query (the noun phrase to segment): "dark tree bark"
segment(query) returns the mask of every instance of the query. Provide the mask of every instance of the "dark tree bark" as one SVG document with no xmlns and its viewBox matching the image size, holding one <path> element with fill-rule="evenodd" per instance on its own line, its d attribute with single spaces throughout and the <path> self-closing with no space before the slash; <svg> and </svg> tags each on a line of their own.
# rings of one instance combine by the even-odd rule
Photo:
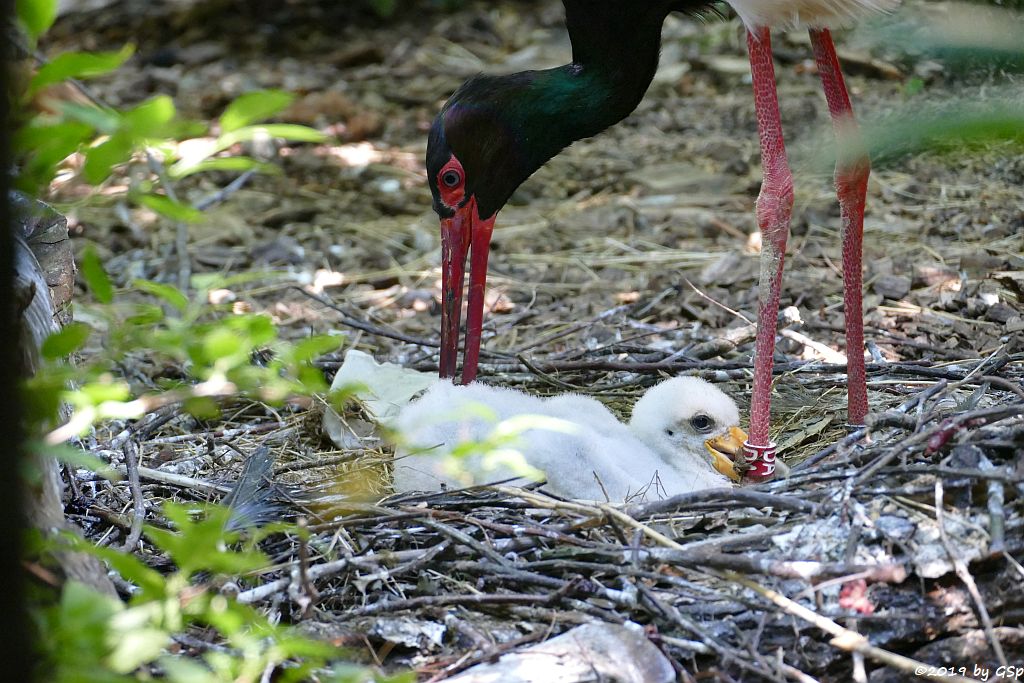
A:
<svg viewBox="0 0 1024 683">
<path fill-rule="evenodd" d="M 3 446 L 3 466 L 8 475 L 22 472 L 23 457 L 22 412 L 18 396 L 20 356 L 19 331 L 16 319 L 17 304 L 13 289 L 14 277 L 14 242 L 9 209 L 6 200 L 9 185 L 11 104 L 9 99 L 7 57 L 4 53 L 0 89 L 0 214 L 0 442 Z M 0 659 L 3 663 L 5 676 L 10 680 L 32 681 L 31 665 L 33 650 L 29 634 L 22 564 L 22 544 L 25 534 L 25 522 L 22 487 L 18 476 L 8 476 L 5 490 L 0 497 L 0 587 L 0 634 Z M 0 25 L 8 26 L 12 13 L 11 2 L 0 0 Z"/>
<path fill-rule="evenodd" d="M 14 286 L 15 310 L 18 318 L 20 345 L 18 366 L 25 376 L 32 376 L 40 366 L 39 348 L 48 335 L 70 319 L 70 302 L 73 291 L 75 267 L 65 218 L 47 205 L 14 193 L 11 197 L 15 273 Z M 64 518 L 59 464 L 52 458 L 41 457 L 33 459 L 33 469 L 41 475 L 26 485 L 27 496 L 25 507 L 29 523 L 45 533 L 72 529 Z M 62 552 L 56 556 L 65 579 L 80 581 L 100 591 L 113 595 L 115 591 L 102 563 L 92 556 L 75 552 Z"/>
</svg>

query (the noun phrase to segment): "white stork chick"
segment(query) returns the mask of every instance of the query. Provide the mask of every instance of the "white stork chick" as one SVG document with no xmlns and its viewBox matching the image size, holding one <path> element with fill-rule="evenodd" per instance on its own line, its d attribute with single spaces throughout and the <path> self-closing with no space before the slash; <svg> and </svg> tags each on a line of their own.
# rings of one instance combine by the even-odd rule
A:
<svg viewBox="0 0 1024 683">
<path fill-rule="evenodd" d="M 603 404 L 591 398 L 571 394 L 542 399 L 511 389 L 475 384 L 457 386 L 445 381 L 435 385 L 399 414 L 395 426 L 403 441 L 394 465 L 395 492 L 430 491 L 510 480 L 525 484 L 524 472 L 465 444 L 480 443 L 495 444 L 495 431 L 508 433 L 517 422 L 523 429 L 513 442 L 500 445 L 513 448 L 547 481 L 543 489 L 567 498 L 620 502 L 628 500 L 655 499 L 706 488 L 729 486 L 729 478 L 738 479 L 730 457 L 740 453 L 747 435 L 738 427 L 739 415 L 735 403 L 718 388 L 696 377 L 677 377 L 651 388 L 635 405 L 629 426 L 622 424 Z M 443 456 L 462 453 L 457 460 Z"/>
</svg>

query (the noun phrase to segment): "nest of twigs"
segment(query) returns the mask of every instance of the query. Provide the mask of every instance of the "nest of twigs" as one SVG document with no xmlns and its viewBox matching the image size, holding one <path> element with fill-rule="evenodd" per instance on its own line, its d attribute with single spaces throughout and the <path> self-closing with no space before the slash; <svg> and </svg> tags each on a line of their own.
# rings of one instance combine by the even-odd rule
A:
<svg viewBox="0 0 1024 683">
<path fill-rule="evenodd" d="M 558 500 L 540 491 L 498 487 L 401 498 L 387 494 L 388 447 L 324 455 L 309 410 L 287 418 L 253 403 L 237 406 L 244 425 L 220 424 L 198 433 L 177 415 L 156 416 L 113 437 L 106 445 L 138 444 L 144 464 L 165 456 L 171 466 L 140 469 L 145 504 L 166 498 L 219 500 L 237 477 L 223 474 L 227 462 L 243 463 L 239 454 L 258 452 L 264 457 L 259 498 L 277 500 L 271 517 L 305 517 L 313 536 L 305 543 L 286 533 L 263 542 L 275 569 L 243 580 L 238 598 L 352 648 L 353 656 L 391 668 L 412 667 L 426 679 L 438 680 L 588 621 L 637 622 L 677 667 L 682 680 L 710 671 L 723 680 L 791 680 L 806 675 L 838 681 L 884 665 L 870 680 L 902 680 L 919 665 L 965 660 L 995 667 L 1024 655 L 1022 578 L 1024 463 L 1024 397 L 1019 389 L 1021 358 L 1004 355 L 943 370 L 948 378 L 936 379 L 895 369 L 874 375 L 873 383 L 904 382 L 904 400 L 873 416 L 870 424 L 814 452 L 805 445 L 788 478 L 760 485 L 687 494 L 663 501 L 620 507 Z M 133 521 L 114 514 L 132 495 L 126 486 L 108 483 L 96 492 L 89 518 L 91 534 L 129 534 Z M 170 457 L 178 447 L 188 447 L 192 460 Z M 156 551 L 143 541 L 142 556 Z"/>
</svg>

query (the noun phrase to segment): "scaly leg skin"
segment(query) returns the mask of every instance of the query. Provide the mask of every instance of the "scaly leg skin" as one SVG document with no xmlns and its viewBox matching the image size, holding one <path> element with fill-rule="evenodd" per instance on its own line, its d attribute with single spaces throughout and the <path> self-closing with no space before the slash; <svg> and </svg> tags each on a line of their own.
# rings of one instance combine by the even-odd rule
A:
<svg viewBox="0 0 1024 683">
<path fill-rule="evenodd" d="M 764 26 L 748 31 L 747 38 L 762 158 L 763 180 L 756 206 L 757 221 L 762 235 L 762 250 L 760 260 L 758 331 L 754 357 L 754 381 L 749 439 L 744 446 L 746 459 L 750 467 L 746 475 L 749 480 L 760 481 L 771 477 L 775 472 L 776 446 L 770 439 L 770 409 L 773 361 L 781 282 L 791 214 L 794 200 L 792 176 L 786 154 L 779 111 L 769 29 Z"/>
<path fill-rule="evenodd" d="M 470 282 L 467 309 L 467 331 L 462 380 L 463 385 L 471 383 L 476 378 L 480 348 L 488 256 L 494 222 L 493 218 L 489 220 L 479 221 L 473 224 L 470 251 Z"/>
<path fill-rule="evenodd" d="M 814 55 L 833 122 L 837 143 L 837 163 L 835 171 L 835 183 L 840 206 L 842 243 L 848 387 L 848 421 L 850 425 L 860 426 L 864 425 L 868 407 L 864 353 L 862 290 L 862 250 L 865 201 L 870 163 L 859 132 L 830 32 L 826 29 L 811 29 L 810 34 Z"/>
</svg>

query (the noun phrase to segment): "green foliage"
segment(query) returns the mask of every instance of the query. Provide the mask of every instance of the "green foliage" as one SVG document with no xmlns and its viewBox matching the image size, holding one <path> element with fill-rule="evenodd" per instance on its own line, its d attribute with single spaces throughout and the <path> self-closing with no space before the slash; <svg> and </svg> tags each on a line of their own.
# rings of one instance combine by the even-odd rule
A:
<svg viewBox="0 0 1024 683">
<path fill-rule="evenodd" d="M 134 53 L 134 46 L 128 45 L 115 52 L 66 52 L 41 65 L 21 97 L 22 113 L 13 141 L 20 169 L 17 187 L 37 197 L 59 172 L 65 159 L 79 152 L 84 158 L 79 177 L 92 186 L 100 186 L 131 162 L 145 163 L 156 182 L 135 180 L 129 191 L 130 199 L 174 221 L 195 222 L 202 218 L 199 211 L 171 199 L 158 184 L 202 172 L 219 171 L 277 172 L 273 165 L 237 154 L 236 145 L 260 139 L 277 138 L 295 142 L 324 142 L 327 136 L 314 129 L 301 125 L 261 123 L 283 111 L 293 101 L 293 95 L 277 90 L 262 90 L 243 94 L 227 106 L 218 123 L 219 131 L 180 118 L 170 97 L 158 95 L 124 111 L 99 104 L 47 99 L 47 87 L 72 80 L 94 78 L 112 73 Z M 56 9 L 54 0 L 18 0 L 20 23 L 32 42 L 52 24 Z M 34 97 L 43 100 L 52 111 L 25 116 Z M 165 179 L 154 165 L 169 168 Z"/>
<path fill-rule="evenodd" d="M 275 681 L 319 680 L 340 683 L 411 683 L 411 676 L 384 677 L 337 661 L 345 654 L 332 646 L 302 635 L 293 628 L 272 623 L 257 610 L 216 592 L 226 579 L 270 566 L 270 560 L 256 548 L 254 539 L 242 539 L 238 533 L 225 531 L 229 510 L 215 506 L 189 507 L 169 503 L 162 509 L 174 530 L 145 526 L 145 536 L 171 560 L 175 568 L 166 575 L 156 571 L 137 558 L 108 548 L 96 548 L 70 535 L 50 542 L 51 551 L 69 547 L 98 556 L 137 590 L 126 604 L 73 582 L 66 584 L 57 603 L 35 614 L 45 656 L 40 678 L 58 683 L 115 683 L 156 678 L 179 683 L 257 681 L 269 670 L 276 670 Z M 196 657 L 185 657 L 168 651 L 176 636 L 201 628 L 221 646 Z"/>
<path fill-rule="evenodd" d="M 116 52 L 97 52 L 93 53 L 77 52 L 63 53 L 39 69 L 29 85 L 28 96 L 35 94 L 44 87 L 70 79 L 85 79 L 105 75 L 117 69 L 134 53 L 134 46 L 128 44 Z"/>
<path fill-rule="evenodd" d="M 29 38 L 33 43 L 51 26 L 56 17 L 58 4 L 56 0 L 16 0 L 16 13 L 19 21 Z"/>
<path fill-rule="evenodd" d="M 277 90 L 265 90 L 244 94 L 230 104 L 220 118 L 221 131 L 227 133 L 270 117 L 278 113 L 290 105 L 294 98 L 291 94 Z"/>
<path fill-rule="evenodd" d="M 207 278 L 192 299 L 171 285 L 143 280 L 132 281 L 133 294 L 117 292 L 93 248 L 85 249 L 81 263 L 81 275 L 99 304 L 86 311 L 91 324 L 75 323 L 50 336 L 43 346 L 44 368 L 29 382 L 29 411 L 35 425 L 55 424 L 57 407 L 62 400 L 75 407 L 71 422 L 79 432 L 102 420 L 137 418 L 160 404 L 179 401 L 202 417 L 216 415 L 216 397 L 242 395 L 277 405 L 291 397 L 326 393 L 328 389 L 322 373 L 311 364 L 314 359 L 337 348 L 342 338 L 334 336 L 313 336 L 291 344 L 279 339 L 277 329 L 269 317 L 258 313 L 226 314 L 221 308 L 205 303 L 209 289 L 225 286 L 224 280 Z M 177 365 L 187 370 L 196 383 L 168 383 L 166 391 L 136 397 L 125 381 L 116 379 L 114 371 L 121 360 L 144 351 L 153 362 Z M 92 355 L 89 362 L 72 368 L 60 361 L 93 340 L 103 351 Z M 251 361 L 259 351 L 270 351 L 271 359 L 262 365 Z M 74 435 L 59 431 L 63 439 Z M 67 388 L 73 379 L 76 389 Z"/>
<path fill-rule="evenodd" d="M 95 298 L 102 303 L 110 303 L 113 298 L 113 285 L 102 266 L 100 259 L 93 245 L 88 245 L 81 256 L 80 271 L 85 282 Z"/>
</svg>

